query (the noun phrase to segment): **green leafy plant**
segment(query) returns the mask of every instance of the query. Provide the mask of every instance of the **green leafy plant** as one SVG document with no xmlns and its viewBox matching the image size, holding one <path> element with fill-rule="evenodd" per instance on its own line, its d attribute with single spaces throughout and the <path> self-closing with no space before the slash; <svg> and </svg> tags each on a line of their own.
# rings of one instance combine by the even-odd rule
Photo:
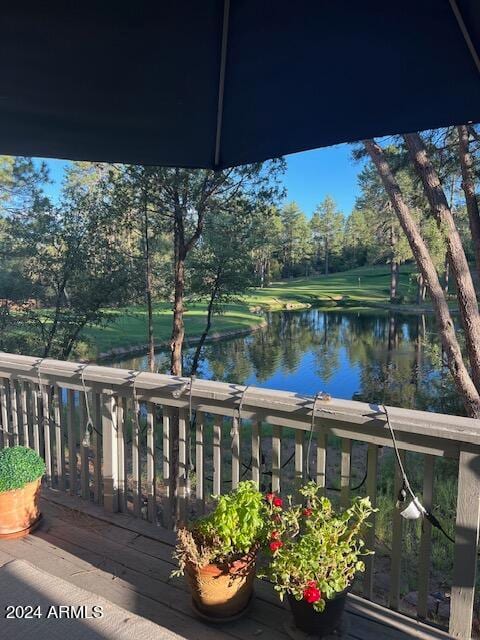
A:
<svg viewBox="0 0 480 640">
<path fill-rule="evenodd" d="M 231 563 L 255 550 L 264 542 L 268 522 L 265 516 L 266 505 L 262 495 L 257 489 L 255 483 L 248 481 L 240 482 L 236 489 L 227 494 L 215 497 L 217 504 L 213 512 L 189 526 L 179 530 L 177 534 L 177 543 L 174 556 L 180 566 L 171 575 L 183 575 L 185 567 L 188 563 L 201 567 L 213 562 L 220 563 Z"/>
<path fill-rule="evenodd" d="M 27 484 L 41 477 L 45 471 L 45 464 L 42 458 L 32 449 L 20 445 L 15 447 L 7 448 L 0 451 L 0 493 L 16 489 L 22 488 Z"/>
<path fill-rule="evenodd" d="M 356 573 L 365 569 L 362 557 L 374 553 L 365 548 L 362 536 L 369 516 L 374 511 L 369 498 L 354 498 L 350 507 L 340 512 L 335 512 L 329 499 L 319 494 L 320 489 L 313 481 L 300 488 L 300 493 L 306 498 L 306 505 L 294 505 L 290 496 L 285 510 L 281 500 L 273 494 L 266 495 L 269 513 L 268 536 L 271 558 L 265 572 L 282 600 L 286 594 L 290 594 L 297 600 L 305 600 L 319 612 L 323 611 L 326 601 L 350 586 Z"/>
</svg>

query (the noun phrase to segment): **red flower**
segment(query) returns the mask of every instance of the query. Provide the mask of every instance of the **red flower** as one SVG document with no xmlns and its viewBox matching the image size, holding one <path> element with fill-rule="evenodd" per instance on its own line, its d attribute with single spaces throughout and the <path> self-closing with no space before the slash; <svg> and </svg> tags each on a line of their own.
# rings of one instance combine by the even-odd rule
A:
<svg viewBox="0 0 480 640">
<path fill-rule="evenodd" d="M 279 535 L 279 532 L 277 531 L 272 531 L 271 536 L 272 540 L 278 539 Z"/>
<path fill-rule="evenodd" d="M 321 591 L 318 589 L 315 581 L 309 581 L 307 588 L 303 592 L 303 597 L 308 603 L 312 604 L 316 602 L 321 599 Z"/>
<path fill-rule="evenodd" d="M 283 542 L 279 540 L 275 540 L 271 542 L 269 546 L 271 551 L 274 552 L 281 548 L 283 546 Z"/>
<path fill-rule="evenodd" d="M 275 494 L 273 493 L 267 493 L 265 496 L 265 500 L 270 503 L 272 503 L 275 497 Z"/>
<path fill-rule="evenodd" d="M 279 497 L 274 497 L 273 500 L 273 505 L 276 507 L 282 507 L 283 503 L 283 500 Z"/>
<path fill-rule="evenodd" d="M 312 514 L 312 509 L 308 508 L 304 508 L 306 509 L 303 509 L 303 515 L 306 517 L 310 517 Z"/>
</svg>

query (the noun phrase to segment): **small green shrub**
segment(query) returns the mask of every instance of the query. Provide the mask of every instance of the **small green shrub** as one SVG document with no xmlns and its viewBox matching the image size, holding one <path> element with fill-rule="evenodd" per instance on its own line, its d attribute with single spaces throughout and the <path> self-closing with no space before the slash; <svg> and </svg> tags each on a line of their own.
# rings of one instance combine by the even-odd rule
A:
<svg viewBox="0 0 480 640">
<path fill-rule="evenodd" d="M 236 489 L 225 495 L 216 496 L 217 502 L 215 510 L 210 514 L 187 527 L 180 529 L 177 534 L 177 544 L 174 556 L 180 567 L 171 575 L 182 575 L 187 562 L 196 566 L 204 566 L 212 562 L 229 563 L 249 553 L 264 542 L 266 525 L 265 512 L 265 504 L 263 496 L 257 489 L 255 483 L 248 481 L 240 482 Z"/>
<path fill-rule="evenodd" d="M 7 448 L 0 451 L 0 493 L 16 489 L 22 488 L 27 484 L 41 477 L 45 471 L 45 464 L 41 457 L 32 449 L 20 446 Z"/>
</svg>

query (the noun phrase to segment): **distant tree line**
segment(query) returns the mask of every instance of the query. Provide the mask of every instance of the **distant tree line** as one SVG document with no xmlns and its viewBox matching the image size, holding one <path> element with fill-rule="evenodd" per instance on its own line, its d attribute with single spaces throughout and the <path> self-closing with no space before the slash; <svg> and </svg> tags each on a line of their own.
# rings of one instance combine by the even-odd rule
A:
<svg viewBox="0 0 480 640">
<path fill-rule="evenodd" d="M 389 265 L 391 270 L 391 282 L 390 295 L 392 302 L 402 302 L 402 296 L 398 289 L 398 277 L 401 264 L 414 261 L 414 256 L 373 162 L 365 158 L 365 154 L 356 149 L 353 154 L 355 158 L 364 162 L 358 177 L 360 193 L 350 214 L 344 216 L 331 196 L 327 196 L 315 209 L 310 220 L 295 202 L 291 202 L 275 210 L 264 240 L 257 251 L 255 265 L 257 285 L 262 286 L 281 278 L 294 278 L 333 273 L 370 265 Z M 449 285 L 449 266 L 443 233 L 432 216 L 420 182 L 400 145 L 390 144 L 384 149 L 394 166 L 397 178 L 427 241 L 435 264 L 447 292 Z M 462 191 L 460 175 L 450 170 L 446 177 L 450 204 L 468 261 L 474 264 L 475 248 L 469 226 L 468 216 Z M 425 301 L 426 289 L 421 273 L 417 279 L 417 302 Z"/>
</svg>

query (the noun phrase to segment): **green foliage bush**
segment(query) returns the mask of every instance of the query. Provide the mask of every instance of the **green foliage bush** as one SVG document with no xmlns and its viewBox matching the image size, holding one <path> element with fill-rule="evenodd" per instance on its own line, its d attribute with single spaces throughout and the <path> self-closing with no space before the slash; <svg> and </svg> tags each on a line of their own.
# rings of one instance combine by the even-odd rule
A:
<svg viewBox="0 0 480 640">
<path fill-rule="evenodd" d="M 190 526 L 179 530 L 177 535 L 178 539 L 174 556 L 179 564 L 179 569 L 172 575 L 181 575 L 187 563 L 201 567 L 213 562 L 228 563 L 247 554 L 261 545 L 265 539 L 266 524 L 265 513 L 265 504 L 263 496 L 252 481 L 245 481 L 240 483 L 236 489 L 225 495 L 216 496 L 217 504 L 213 512 L 195 522 Z"/>
<path fill-rule="evenodd" d="M 22 488 L 27 484 L 41 477 L 45 471 L 45 464 L 41 457 L 32 449 L 20 446 L 7 448 L 0 451 L 0 493 L 16 489 Z"/>
</svg>

